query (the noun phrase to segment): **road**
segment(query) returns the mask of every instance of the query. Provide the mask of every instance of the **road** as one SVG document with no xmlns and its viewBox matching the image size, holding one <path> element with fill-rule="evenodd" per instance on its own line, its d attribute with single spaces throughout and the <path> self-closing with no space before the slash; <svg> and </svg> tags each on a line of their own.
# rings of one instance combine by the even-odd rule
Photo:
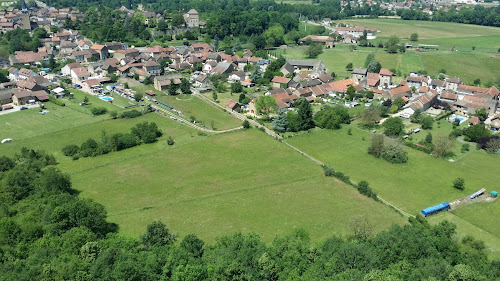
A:
<svg viewBox="0 0 500 281">
<path fill-rule="evenodd" d="M 252 125 L 258 128 L 263 128 L 267 134 L 277 139 L 282 140 L 284 139 L 278 134 L 264 126 L 254 120 L 248 118 L 244 115 L 235 111 L 225 109 L 224 107 L 208 98 L 200 93 L 197 89 L 193 88 L 192 87 L 193 96 L 199 98 L 207 103 L 228 113 L 234 116 L 234 117 L 243 121 L 246 120 Z"/>
</svg>

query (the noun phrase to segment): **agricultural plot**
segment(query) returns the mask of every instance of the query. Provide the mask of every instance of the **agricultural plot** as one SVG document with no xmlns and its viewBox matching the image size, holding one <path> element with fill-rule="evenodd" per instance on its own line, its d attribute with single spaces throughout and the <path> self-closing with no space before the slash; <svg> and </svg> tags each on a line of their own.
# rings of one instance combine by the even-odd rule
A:
<svg viewBox="0 0 500 281">
<path fill-rule="evenodd" d="M 500 175 L 491 169 L 497 165 L 499 160 L 498 155 L 490 155 L 482 151 L 474 151 L 462 159 L 453 163 L 430 156 L 422 152 L 407 148 L 410 160 L 405 164 L 391 164 L 381 159 L 378 159 L 366 153 L 371 141 L 371 133 L 355 129 L 352 130 L 352 135 L 347 135 L 347 125 L 343 128 L 335 131 L 327 130 L 317 130 L 311 133 L 287 139 L 289 143 L 338 170 L 347 173 L 354 181 L 367 180 L 375 191 L 383 198 L 409 213 L 416 214 L 424 208 L 438 204 L 446 201 L 450 202 L 470 194 L 484 187 L 488 190 L 497 189 Z M 496 237 L 500 238 L 499 230 L 489 226 L 498 220 L 500 213 L 497 207 L 489 207 L 488 211 L 483 211 L 481 220 L 476 219 L 477 213 L 471 212 L 469 216 L 465 216 L 466 206 L 463 211 L 457 208 L 457 215 L 463 219 L 483 229 L 487 230 Z M 463 177 L 466 183 L 464 192 L 452 188 L 452 181 L 458 177 Z M 472 205 L 468 208 L 482 208 L 478 205 Z"/>
<path fill-rule="evenodd" d="M 229 114 L 222 111 L 221 110 L 210 105 L 196 97 L 189 95 L 180 94 L 175 96 L 169 96 L 158 91 L 154 91 L 157 93 L 156 99 L 165 103 L 182 112 L 184 118 L 189 120 L 192 115 L 198 122 L 201 122 L 206 128 L 216 130 L 223 130 L 235 128 L 241 126 L 241 120 L 234 118 Z M 132 88 L 138 92 L 143 92 L 147 90 L 152 90 L 155 88 L 148 86 L 143 86 L 141 87 L 134 87 Z"/>
<path fill-rule="evenodd" d="M 494 27 L 474 25 L 462 24 L 447 22 L 419 21 L 410 21 L 394 19 L 351 19 L 340 21 L 354 25 L 361 25 L 370 28 L 375 28 L 381 32 L 376 35 L 379 36 L 388 37 L 392 35 L 396 35 L 402 38 L 409 38 L 410 34 L 414 33 L 418 33 L 420 39 L 427 39 L 442 38 L 487 36 L 496 35 L 500 35 L 500 28 Z"/>
<path fill-rule="evenodd" d="M 322 169 L 297 153 L 257 130 L 248 130 L 227 134 L 218 135 L 183 145 L 154 150 L 130 158 L 125 150 L 123 156 L 114 159 L 123 152 L 103 156 L 99 161 L 107 164 L 94 167 L 95 160 L 90 158 L 83 159 L 82 165 L 87 168 L 79 168 L 71 172 L 75 188 L 82 191 L 81 196 L 90 197 L 105 205 L 111 221 L 119 224 L 121 233 L 134 236 L 140 236 L 147 224 L 160 219 L 172 229 L 178 230 L 180 235 L 195 233 L 206 241 L 212 241 L 223 233 L 244 232 L 256 232 L 268 243 L 276 234 L 285 233 L 297 228 L 306 228 L 315 242 L 335 234 L 348 235 L 349 219 L 355 216 L 364 216 L 373 223 L 376 232 L 394 223 L 404 223 L 406 220 L 387 207 L 361 195 L 352 187 L 323 176 Z"/>
</svg>

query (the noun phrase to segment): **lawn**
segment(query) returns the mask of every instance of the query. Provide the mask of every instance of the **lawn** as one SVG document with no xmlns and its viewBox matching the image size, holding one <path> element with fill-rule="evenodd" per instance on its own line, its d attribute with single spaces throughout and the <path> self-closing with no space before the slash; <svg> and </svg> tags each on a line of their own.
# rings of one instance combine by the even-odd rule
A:
<svg viewBox="0 0 500 281">
<path fill-rule="evenodd" d="M 48 133 L 36 135 L 20 139 L 16 139 L 12 142 L 0 145 L 0 155 L 11 155 L 17 152 L 23 147 L 42 149 L 56 156 L 58 161 L 65 165 L 65 171 L 71 171 L 70 167 L 77 169 L 86 168 L 82 165 L 84 158 L 74 162 L 68 157 L 63 156 L 61 150 L 65 145 L 74 144 L 80 145 L 88 138 L 100 139 L 103 131 L 110 135 L 116 133 L 126 133 L 130 132 L 130 128 L 141 122 L 147 121 L 151 122 L 155 122 L 162 131 L 164 135 L 161 137 L 158 145 L 163 146 L 165 140 L 168 136 L 172 136 L 177 143 L 186 143 L 195 140 L 199 138 L 196 132 L 177 122 L 154 113 L 151 113 L 140 117 L 132 119 L 103 119 L 92 123 L 70 127 L 68 123 L 66 128 L 61 127 L 59 130 Z M 52 120 L 39 118 L 39 121 L 44 120 L 38 124 L 42 127 L 52 124 Z M 142 150 L 144 146 L 135 147 L 136 152 Z M 95 158 L 99 160 L 104 158 Z M 114 153 L 109 154 L 114 156 Z"/>
<path fill-rule="evenodd" d="M 405 219 L 383 205 L 361 195 L 352 187 L 323 176 L 322 169 L 297 153 L 257 130 L 252 129 L 228 134 L 217 135 L 182 145 L 159 149 L 154 153 L 145 153 L 132 157 L 125 151 L 99 157 L 99 161 L 107 164 L 94 167 L 98 158 L 78 159 L 82 168 L 61 166 L 71 172 L 75 188 L 82 191 L 81 196 L 93 198 L 106 206 L 111 221 L 118 223 L 121 234 L 137 236 L 144 232 L 146 225 L 156 220 L 161 220 L 182 236 L 194 232 L 206 241 L 211 242 L 220 235 L 237 232 L 256 232 L 268 243 L 275 235 L 299 228 L 306 228 L 315 242 L 334 235 L 348 235 L 348 220 L 355 216 L 363 216 L 372 221 L 376 232 L 394 223 L 404 223 Z"/>
<path fill-rule="evenodd" d="M 101 121 L 109 118 L 109 115 L 97 116 L 93 116 L 86 110 L 72 107 L 68 105 L 63 107 L 48 102 L 44 105 L 49 112 L 43 115 L 39 113 L 39 109 L 30 109 L 11 113 L 0 116 L 0 139 L 7 138 L 12 138 L 16 141 L 22 139 L 48 134 L 70 128 L 82 126 L 87 124 Z"/>
<path fill-rule="evenodd" d="M 354 25 L 361 25 L 370 28 L 375 28 L 381 32 L 376 35 L 379 36 L 388 37 L 392 35 L 396 35 L 402 38 L 408 38 L 413 33 L 419 33 L 419 39 L 445 38 L 462 37 L 489 36 L 494 35 L 500 35 L 500 28 L 487 26 L 472 25 L 447 22 L 419 21 L 408 21 L 396 19 L 351 19 L 340 21 Z"/>
</svg>

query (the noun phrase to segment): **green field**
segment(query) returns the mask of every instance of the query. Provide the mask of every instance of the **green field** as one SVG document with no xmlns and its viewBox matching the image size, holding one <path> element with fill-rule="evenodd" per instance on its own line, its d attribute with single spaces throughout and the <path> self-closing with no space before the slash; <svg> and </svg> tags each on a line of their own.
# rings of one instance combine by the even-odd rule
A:
<svg viewBox="0 0 500 281">
<path fill-rule="evenodd" d="M 413 44 L 438 44 L 441 50 L 420 52 L 409 50 L 405 53 L 391 54 L 387 53 L 381 48 L 358 47 L 357 51 L 351 51 L 347 45 L 338 44 L 334 50 L 327 49 L 316 59 L 323 60 L 329 72 L 335 72 L 339 78 L 348 77 L 351 73 L 344 68 L 349 63 L 353 63 L 353 67 L 363 67 L 366 56 L 372 51 L 375 55 L 375 59 L 379 61 L 384 68 L 397 70 L 402 76 L 406 77 L 410 71 L 426 70 L 429 75 L 436 76 L 440 73 L 441 69 L 445 69 L 448 75 L 460 77 L 465 83 L 471 83 L 475 78 L 480 78 L 483 83 L 500 81 L 500 70 L 497 66 L 500 62 L 500 56 L 498 52 L 500 48 L 500 28 L 452 23 L 415 21 L 407 21 L 392 19 L 358 19 L 341 21 L 357 25 L 362 25 L 369 28 L 376 28 L 381 31 L 373 41 L 375 45 L 386 40 L 390 35 L 397 35 L 405 42 Z M 304 54 L 305 47 L 290 47 L 285 51 L 281 51 L 287 59 L 307 59 Z M 412 42 L 408 40 L 410 33 L 419 33 L 419 42 Z M 395 78 L 396 83 L 400 78 Z M 471 50 L 474 45 L 475 50 Z"/>
<path fill-rule="evenodd" d="M 92 116 L 89 111 L 68 106 L 62 107 L 49 102 L 44 105 L 49 112 L 43 115 L 39 113 L 39 109 L 32 109 L 10 113 L 0 116 L 0 139 L 7 138 L 11 138 L 17 140 L 44 134 L 49 134 L 53 132 L 66 129 L 80 126 L 109 119 L 109 115 L 97 116 Z"/>
<path fill-rule="evenodd" d="M 500 35 L 500 28 L 494 27 L 474 25 L 453 23 L 449 22 L 417 21 L 410 21 L 395 19 L 350 19 L 346 20 L 341 20 L 338 22 L 348 23 L 354 25 L 360 25 L 369 28 L 375 28 L 381 32 L 376 35 L 379 36 L 388 37 L 392 35 L 396 35 L 402 38 L 409 38 L 412 33 L 418 33 L 420 39 L 427 39 L 442 38 L 486 36 L 495 35 Z"/>
<path fill-rule="evenodd" d="M 276 234 L 285 233 L 297 228 L 306 228 L 314 240 L 324 239 L 334 234 L 347 235 L 348 219 L 359 214 L 374 222 L 375 229 L 380 230 L 394 223 L 402 223 L 406 220 L 383 205 L 361 195 L 352 187 L 323 176 L 322 169 L 298 154 L 257 130 L 250 130 L 208 137 L 208 139 L 166 149 L 142 156 L 128 158 L 132 151 L 124 151 L 124 158 L 116 157 L 123 152 L 103 156 L 98 160 L 107 164 L 94 168 L 97 159 L 80 159 L 78 170 L 72 172 L 74 187 L 82 191 L 82 196 L 93 198 L 107 207 L 110 220 L 119 224 L 121 233 L 136 236 L 143 232 L 147 224 L 159 219 L 181 234 L 196 233 L 207 242 L 224 233 L 243 232 L 257 232 L 268 243 Z M 63 165 L 64 170 L 72 170 Z"/>
<path fill-rule="evenodd" d="M 422 209 L 445 201 L 450 202 L 456 199 L 469 195 L 483 187 L 490 191 L 497 188 L 500 181 L 500 174 L 494 172 L 492 168 L 497 166 L 500 159 L 498 155 L 490 155 L 482 151 L 475 151 L 459 161 L 453 163 L 430 156 L 422 152 L 406 148 L 409 154 L 409 163 L 395 165 L 369 155 L 367 150 L 371 140 L 371 133 L 359 130 L 352 130 L 352 135 L 347 134 L 347 125 L 343 128 L 335 131 L 327 130 L 316 130 L 312 133 L 300 135 L 286 140 L 291 144 L 323 162 L 349 175 L 354 181 L 367 180 L 375 191 L 383 198 L 409 213 L 416 214 Z M 496 237 L 500 244 L 500 228 L 488 226 L 497 220 L 500 213 L 497 202 L 495 206 L 481 212 L 482 219 L 476 220 L 477 213 L 467 212 L 467 208 L 481 208 L 474 205 L 464 207 L 464 212 L 460 207 L 455 211 L 460 218 L 487 231 Z M 463 192 L 452 188 L 452 181 L 457 177 L 464 177 L 467 186 Z"/>
</svg>

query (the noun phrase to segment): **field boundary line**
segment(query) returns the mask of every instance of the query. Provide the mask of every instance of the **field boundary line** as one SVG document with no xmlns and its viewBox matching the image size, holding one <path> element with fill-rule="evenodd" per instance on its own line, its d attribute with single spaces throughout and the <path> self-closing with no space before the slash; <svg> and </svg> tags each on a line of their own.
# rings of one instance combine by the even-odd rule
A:
<svg viewBox="0 0 500 281">
<path fill-rule="evenodd" d="M 281 142 L 285 144 L 287 146 L 291 148 L 310 160 L 316 164 L 320 166 L 324 166 L 324 164 L 320 161 L 311 156 L 283 140 Z M 402 215 L 406 217 L 414 217 L 414 216 L 402 210 L 378 195 L 377 194 L 377 199 L 382 203 L 387 206 L 394 209 L 397 212 Z M 349 181 L 353 184 L 357 184 L 357 183 L 351 180 Z"/>
</svg>

